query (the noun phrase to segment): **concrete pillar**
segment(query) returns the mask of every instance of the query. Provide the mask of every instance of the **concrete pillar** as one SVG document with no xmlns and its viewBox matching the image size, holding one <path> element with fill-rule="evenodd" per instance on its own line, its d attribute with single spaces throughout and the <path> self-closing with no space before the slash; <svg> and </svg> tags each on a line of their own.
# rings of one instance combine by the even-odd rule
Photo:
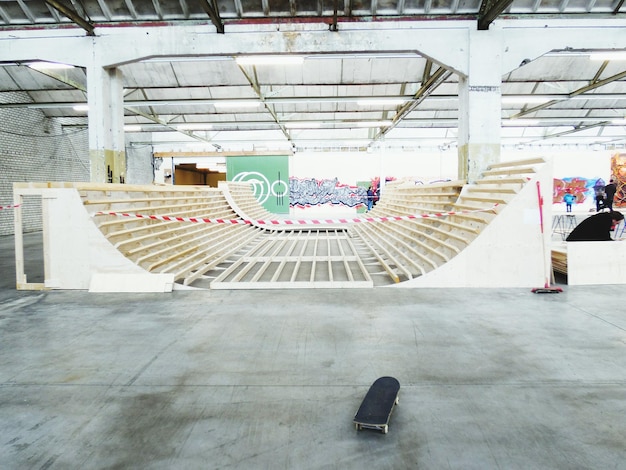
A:
<svg viewBox="0 0 626 470">
<path fill-rule="evenodd" d="M 121 74 L 117 68 L 104 68 L 97 63 L 93 63 L 87 68 L 88 113 L 89 135 L 89 151 L 91 175 L 90 180 L 94 182 L 105 183 L 103 182 L 122 183 L 126 181 L 126 165 L 125 154 L 123 90 Z"/>
<path fill-rule="evenodd" d="M 460 179 L 465 179 L 469 182 L 475 181 L 488 166 L 500 160 L 501 138 L 501 30 L 476 31 L 470 32 L 468 41 L 469 69 L 468 76 L 459 76 L 459 100 L 458 173 Z"/>
</svg>

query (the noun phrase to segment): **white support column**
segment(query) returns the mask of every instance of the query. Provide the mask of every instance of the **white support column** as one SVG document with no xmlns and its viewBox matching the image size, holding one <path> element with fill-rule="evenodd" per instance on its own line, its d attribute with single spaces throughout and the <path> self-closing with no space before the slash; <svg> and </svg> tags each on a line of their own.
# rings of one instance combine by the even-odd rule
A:
<svg viewBox="0 0 626 470">
<path fill-rule="evenodd" d="M 459 98 L 458 177 L 473 183 L 490 164 L 500 161 L 501 136 L 501 31 L 497 29 L 493 31 L 474 31 L 469 34 L 469 72 L 467 77 L 459 76 Z"/>
<path fill-rule="evenodd" d="M 87 75 L 89 138 L 89 152 L 91 171 L 91 182 L 108 182 L 117 183 L 124 182 L 126 171 L 125 156 L 123 90 L 121 74 L 117 68 L 104 68 L 96 61 L 87 68 Z"/>
</svg>

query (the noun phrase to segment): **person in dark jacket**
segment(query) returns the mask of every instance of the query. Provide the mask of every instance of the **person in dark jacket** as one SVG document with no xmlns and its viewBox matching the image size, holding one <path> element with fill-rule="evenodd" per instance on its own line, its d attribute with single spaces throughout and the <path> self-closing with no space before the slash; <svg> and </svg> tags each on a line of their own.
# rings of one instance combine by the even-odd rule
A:
<svg viewBox="0 0 626 470">
<path fill-rule="evenodd" d="M 567 242 L 580 241 L 608 241 L 612 240 L 611 235 L 611 231 L 624 217 L 622 213 L 614 211 L 608 212 L 600 212 L 584 220 L 574 228 L 574 229 L 566 239 Z"/>
<path fill-rule="evenodd" d="M 613 205 L 614 197 L 616 193 L 616 187 L 615 180 L 611 177 L 609 184 L 604 187 L 605 197 L 604 206 L 610 210 L 613 210 Z"/>
<path fill-rule="evenodd" d="M 373 209 L 374 197 L 374 191 L 373 191 L 371 186 L 369 186 L 367 190 L 367 208 L 366 212 L 368 212 Z"/>
</svg>

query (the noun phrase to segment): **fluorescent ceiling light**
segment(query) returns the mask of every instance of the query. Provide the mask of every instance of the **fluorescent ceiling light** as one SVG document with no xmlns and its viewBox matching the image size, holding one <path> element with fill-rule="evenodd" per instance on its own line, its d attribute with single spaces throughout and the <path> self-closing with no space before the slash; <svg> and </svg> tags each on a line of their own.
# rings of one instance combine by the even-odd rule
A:
<svg viewBox="0 0 626 470">
<path fill-rule="evenodd" d="M 369 99 L 371 100 L 363 99 L 359 100 L 356 102 L 358 106 L 374 106 L 393 105 L 397 106 L 402 104 L 407 100 L 400 98 L 390 98 L 388 99 Z"/>
<path fill-rule="evenodd" d="M 552 98 L 544 96 L 520 95 L 510 95 L 506 96 L 502 96 L 501 103 L 515 104 L 519 104 L 530 103 L 539 104 L 547 102 L 551 100 Z"/>
<path fill-rule="evenodd" d="M 37 61 L 26 64 L 31 68 L 38 70 L 52 70 L 67 69 L 71 69 L 75 67 L 67 64 L 60 63 L 41 61 Z"/>
<path fill-rule="evenodd" d="M 239 56 L 235 58 L 238 65 L 298 65 L 304 63 L 304 56 L 282 55 L 271 56 L 267 55 L 260 55 L 256 56 Z"/>
<path fill-rule="evenodd" d="M 388 120 L 390 121 L 364 121 L 358 122 L 356 123 L 358 127 L 366 127 L 364 128 L 373 127 L 387 127 L 391 125 L 392 121 Z"/>
<path fill-rule="evenodd" d="M 620 50 L 615 51 L 602 51 L 591 53 L 589 56 L 590 60 L 604 61 L 615 60 L 626 60 L 626 51 Z"/>
<path fill-rule="evenodd" d="M 129 132 L 137 132 L 142 130 L 142 126 L 140 125 L 125 125 L 124 127 L 124 131 Z"/>
<path fill-rule="evenodd" d="M 611 123 L 621 125 L 626 125 L 626 118 L 622 118 L 620 119 L 615 119 L 611 121 Z"/>
<path fill-rule="evenodd" d="M 228 109 L 237 108 L 256 108 L 263 104 L 259 101 L 254 101 L 250 100 L 246 101 L 242 100 L 240 101 L 229 101 L 217 102 L 213 103 L 216 108 Z"/>
<path fill-rule="evenodd" d="M 76 111 L 88 111 L 88 105 L 86 104 L 80 104 L 82 105 L 77 105 L 73 106 L 73 109 Z"/>
<path fill-rule="evenodd" d="M 213 125 L 206 123 L 183 123 L 185 124 L 180 124 L 176 126 L 177 131 L 178 130 L 208 130 L 212 129 Z"/>
<path fill-rule="evenodd" d="M 517 127 L 532 126 L 537 125 L 541 122 L 540 121 L 536 119 L 508 119 L 502 121 L 502 125 L 505 126 L 513 126 Z"/>
<path fill-rule="evenodd" d="M 292 122 L 290 123 L 285 123 L 285 128 L 290 129 L 309 129 L 318 128 L 322 127 L 320 122 Z"/>
</svg>

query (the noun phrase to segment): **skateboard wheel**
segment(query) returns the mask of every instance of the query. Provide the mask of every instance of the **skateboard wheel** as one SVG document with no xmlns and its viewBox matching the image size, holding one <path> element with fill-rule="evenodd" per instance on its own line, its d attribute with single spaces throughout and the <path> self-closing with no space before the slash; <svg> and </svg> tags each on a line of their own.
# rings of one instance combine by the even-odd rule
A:
<svg viewBox="0 0 626 470">
<path fill-rule="evenodd" d="M 382 430 L 384 434 L 387 434 L 388 432 L 388 426 L 384 425 L 386 426 L 383 426 Z"/>
<path fill-rule="evenodd" d="M 396 397 L 395 402 L 396 405 L 400 404 L 399 403 L 399 397 Z"/>
</svg>

